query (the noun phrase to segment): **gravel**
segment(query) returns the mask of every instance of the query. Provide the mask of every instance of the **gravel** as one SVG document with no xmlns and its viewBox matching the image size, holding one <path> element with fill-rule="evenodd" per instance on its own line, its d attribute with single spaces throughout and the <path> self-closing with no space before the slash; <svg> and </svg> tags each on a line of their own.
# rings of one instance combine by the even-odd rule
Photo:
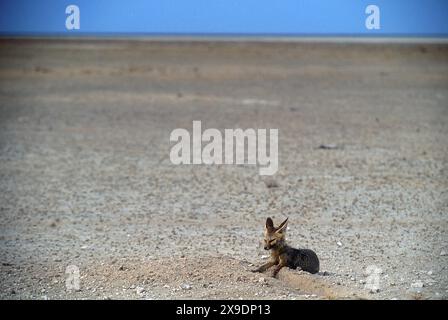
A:
<svg viewBox="0 0 448 320">
<path fill-rule="evenodd" d="M 448 280 L 446 260 L 448 241 L 448 160 L 448 47 L 443 45 L 422 45 L 291 44 L 173 43 L 113 41 L 1 40 L 0 53 L 0 299 L 239 299 L 447 299 Z M 204 128 L 279 128 L 279 172 L 268 180 L 259 176 L 256 166 L 174 165 L 169 161 L 169 135 L 176 127 L 191 130 L 193 120 L 201 120 Z M 323 271 L 315 275 L 284 268 L 275 280 L 267 274 L 255 274 L 249 271 L 265 262 L 262 244 L 263 228 L 267 215 L 277 222 L 289 216 L 288 241 L 292 246 L 316 250 Z M 79 275 L 80 289 L 68 289 L 67 284 Z M 370 294 L 369 284 L 378 280 L 379 289 Z"/>
</svg>

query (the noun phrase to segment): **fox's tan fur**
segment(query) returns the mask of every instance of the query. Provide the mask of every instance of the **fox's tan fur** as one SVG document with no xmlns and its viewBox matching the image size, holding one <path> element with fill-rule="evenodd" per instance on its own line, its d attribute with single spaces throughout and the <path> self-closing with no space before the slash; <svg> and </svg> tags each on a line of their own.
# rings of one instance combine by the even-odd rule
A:
<svg viewBox="0 0 448 320">
<path fill-rule="evenodd" d="M 288 219 L 282 222 L 278 227 L 274 227 L 274 224 L 271 218 L 267 218 L 266 222 L 264 242 L 264 250 L 271 250 L 271 256 L 269 261 L 253 271 L 256 272 L 263 272 L 272 267 L 275 266 L 272 275 L 274 278 L 282 268 L 286 266 L 293 269 L 299 268 L 310 273 L 317 273 L 319 270 L 319 261 L 317 256 L 312 250 L 306 249 L 296 249 L 291 247 L 286 244 L 286 240 L 285 238 Z"/>
</svg>

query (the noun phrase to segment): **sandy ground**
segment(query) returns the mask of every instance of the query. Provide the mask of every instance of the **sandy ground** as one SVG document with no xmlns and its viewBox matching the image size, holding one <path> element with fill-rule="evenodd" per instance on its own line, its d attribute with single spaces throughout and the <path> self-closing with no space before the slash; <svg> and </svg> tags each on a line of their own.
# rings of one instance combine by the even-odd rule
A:
<svg viewBox="0 0 448 320">
<path fill-rule="evenodd" d="M 0 299 L 130 299 L 227 298 L 270 299 L 446 299 L 448 295 L 448 45 L 317 44 L 173 43 L 110 41 L 1 41 L 0 53 Z M 204 128 L 279 128 L 279 172 L 272 178 L 260 177 L 256 166 L 174 166 L 169 159 L 171 131 L 176 128 L 192 129 L 192 120 L 201 120 Z M 277 279 L 248 271 L 266 260 L 261 244 L 264 222 L 268 215 L 277 221 L 289 217 L 288 241 L 292 246 L 315 249 L 321 261 L 321 273 L 314 275 L 283 269 Z M 67 266 L 77 266 L 80 276 L 80 290 L 67 290 Z M 371 270 L 378 270 L 379 290 L 369 290 Z M 328 149 L 318 148 L 323 144 L 335 147 Z"/>
</svg>

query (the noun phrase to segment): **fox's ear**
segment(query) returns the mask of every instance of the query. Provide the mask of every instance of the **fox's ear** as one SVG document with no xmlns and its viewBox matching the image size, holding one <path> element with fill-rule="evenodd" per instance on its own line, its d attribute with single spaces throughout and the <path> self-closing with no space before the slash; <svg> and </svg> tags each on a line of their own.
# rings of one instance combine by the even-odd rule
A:
<svg viewBox="0 0 448 320">
<path fill-rule="evenodd" d="M 266 221 L 266 229 L 269 230 L 273 230 L 274 228 L 273 220 L 269 217 L 268 217 Z"/>
<path fill-rule="evenodd" d="M 286 231 L 286 229 L 288 222 L 288 218 L 286 218 L 279 226 L 276 231 L 280 233 L 282 233 Z"/>
</svg>

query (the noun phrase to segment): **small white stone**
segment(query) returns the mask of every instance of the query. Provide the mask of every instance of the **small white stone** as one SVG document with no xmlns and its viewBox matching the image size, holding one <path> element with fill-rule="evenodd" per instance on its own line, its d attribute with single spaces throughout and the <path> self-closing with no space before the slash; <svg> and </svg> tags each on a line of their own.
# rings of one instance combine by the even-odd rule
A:
<svg viewBox="0 0 448 320">
<path fill-rule="evenodd" d="M 191 285 L 187 284 L 182 284 L 181 287 L 181 289 L 186 290 L 191 290 L 192 289 Z"/>
<path fill-rule="evenodd" d="M 446 256 L 447 254 L 448 253 L 444 250 L 443 249 L 440 253 L 440 256 Z"/>
<path fill-rule="evenodd" d="M 263 255 L 262 254 L 261 259 L 266 259 L 270 256 L 266 255 Z"/>
<path fill-rule="evenodd" d="M 414 288 L 422 288 L 424 287 L 424 283 L 421 281 L 419 280 L 411 284 L 411 287 Z"/>
<path fill-rule="evenodd" d="M 342 246 L 342 244 L 339 240 L 337 243 L 338 246 Z"/>
<path fill-rule="evenodd" d="M 433 271 L 431 270 L 427 272 L 428 275 L 432 275 L 433 273 Z"/>
<path fill-rule="evenodd" d="M 146 290 L 142 287 L 138 287 L 136 288 L 136 292 L 139 296 L 143 295 L 143 294 L 145 291 Z"/>
</svg>

